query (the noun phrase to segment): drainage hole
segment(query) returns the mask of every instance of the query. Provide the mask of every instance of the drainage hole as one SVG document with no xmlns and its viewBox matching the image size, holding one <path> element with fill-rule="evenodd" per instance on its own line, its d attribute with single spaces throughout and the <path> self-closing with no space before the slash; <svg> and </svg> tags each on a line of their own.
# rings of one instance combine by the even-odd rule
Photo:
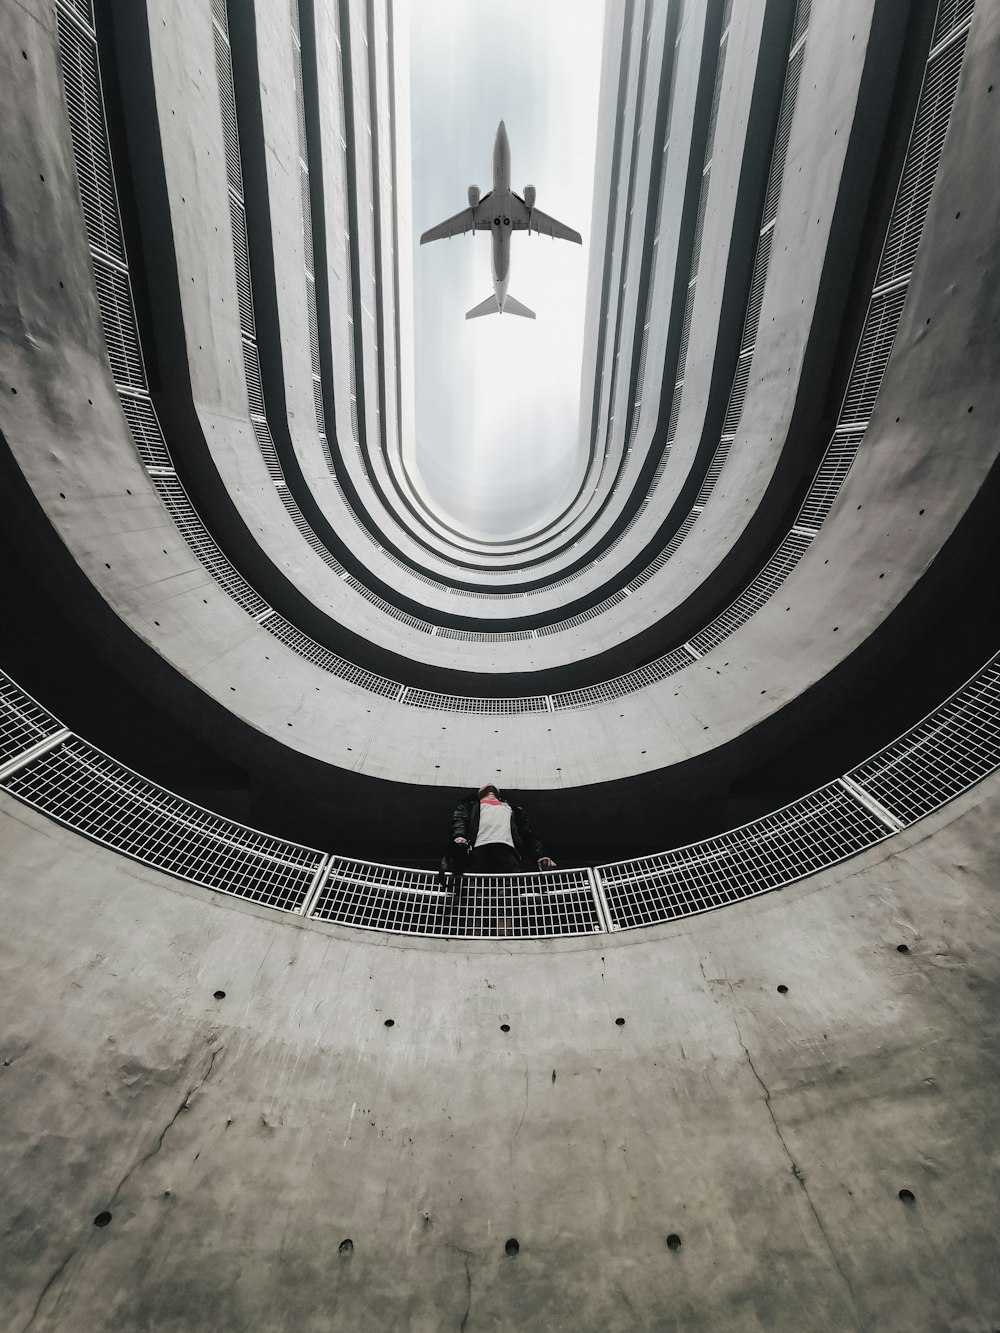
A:
<svg viewBox="0 0 1000 1333">
<path fill-rule="evenodd" d="M 224 999 L 226 996 L 226 992 L 223 990 L 216 990 L 214 993 L 214 998 L 218 1000 Z"/>
<path fill-rule="evenodd" d="M 618 1017 L 615 1021 L 616 1025 L 620 1027 L 625 1025 L 625 1017 Z"/>
<path fill-rule="evenodd" d="M 94 1225 L 100 1228 L 106 1227 L 112 1219 L 112 1214 L 108 1211 L 101 1211 L 94 1219 Z"/>
<path fill-rule="evenodd" d="M 507 1255 L 512 1257 L 517 1255 L 519 1252 L 519 1243 L 516 1238 L 509 1238 L 505 1244 L 505 1251 Z"/>
<path fill-rule="evenodd" d="M 901 954 L 909 954 L 909 947 L 905 943 L 897 945 L 897 952 Z"/>
<path fill-rule="evenodd" d="M 780 994 L 784 994 L 788 993 L 788 988 L 786 984 L 781 984 L 777 986 L 777 992 Z"/>
<path fill-rule="evenodd" d="M 915 1202 L 915 1196 L 911 1190 L 903 1188 L 898 1193 L 899 1199 L 905 1204 L 911 1204 Z"/>
<path fill-rule="evenodd" d="M 679 1235 L 675 1233 L 671 1233 L 666 1238 L 666 1244 L 669 1250 L 675 1251 L 679 1249 L 682 1243 Z"/>
<path fill-rule="evenodd" d="M 505 1023 L 500 1025 L 500 1031 L 507 1034 L 510 1030 L 510 1025 Z"/>
<path fill-rule="evenodd" d="M 354 1247 L 352 1239 L 346 1238 L 339 1244 L 339 1254 L 346 1255 L 352 1253 Z"/>
<path fill-rule="evenodd" d="M 384 1027 L 390 1028 L 394 1026 L 394 1020 L 390 1018 L 384 1021 Z"/>
</svg>

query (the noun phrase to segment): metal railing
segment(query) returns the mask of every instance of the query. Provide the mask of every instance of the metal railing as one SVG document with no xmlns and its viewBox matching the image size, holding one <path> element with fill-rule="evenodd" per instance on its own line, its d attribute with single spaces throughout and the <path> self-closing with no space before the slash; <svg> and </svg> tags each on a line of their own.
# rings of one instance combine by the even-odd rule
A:
<svg viewBox="0 0 1000 1333">
<path fill-rule="evenodd" d="M 387 933 L 460 938 L 538 938 L 585 935 L 634 928 L 698 914 L 777 889 L 843 861 L 890 838 L 962 793 L 1000 766 L 1000 652 L 921 722 L 835 781 L 741 827 L 688 846 L 596 867 L 514 875 L 467 875 L 458 893 L 431 872 L 342 857 L 288 841 L 229 820 L 155 784 L 74 734 L 11 679 L 0 671 L 0 788 L 70 828 L 137 861 L 203 887 L 314 920 Z"/>
</svg>

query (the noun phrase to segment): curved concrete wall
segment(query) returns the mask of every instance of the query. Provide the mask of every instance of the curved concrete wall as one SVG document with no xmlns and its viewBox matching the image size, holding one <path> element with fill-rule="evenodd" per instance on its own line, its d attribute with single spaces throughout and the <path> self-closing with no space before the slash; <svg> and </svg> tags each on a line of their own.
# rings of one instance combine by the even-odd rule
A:
<svg viewBox="0 0 1000 1333">
<path fill-rule="evenodd" d="M 1000 1302 L 993 1243 L 1000 1193 L 994 1157 L 998 1097 L 990 1058 L 997 973 L 994 828 L 1000 805 L 995 779 L 883 850 L 773 897 L 649 933 L 573 944 L 431 947 L 274 922 L 262 909 L 231 909 L 77 839 L 3 798 L 2 868 L 9 1003 L 4 1031 L 5 1305 L 15 1328 L 442 1328 L 683 1328 L 768 1330 L 832 1329 L 992 1327 Z"/>
<path fill-rule="evenodd" d="M 184 539 L 160 468 L 140 462 L 105 349 L 108 280 L 130 296 L 122 258 L 96 256 L 67 117 L 69 39 L 47 2 L 9 8 L 3 61 L 0 443 L 9 672 L 84 737 L 130 736 L 126 761 L 165 781 L 157 738 L 167 736 L 179 791 L 169 818 L 146 820 L 111 759 L 46 816 L 0 790 L 0 896 L 3 902 L 4 1308 L 18 1330 L 609 1328 L 984 1330 L 998 1324 L 995 1027 L 997 774 L 921 818 L 995 764 L 995 686 L 911 736 L 895 802 L 853 765 L 908 727 L 995 651 L 997 336 L 996 78 L 1000 12 L 985 3 L 872 0 L 609 6 L 603 90 L 601 241 L 593 263 L 584 391 L 596 404 L 579 499 L 548 528 L 495 547 L 423 519 L 408 470 L 404 264 L 392 253 L 397 139 L 391 106 L 393 4 L 300 0 L 304 128 L 296 123 L 294 9 L 232 6 L 259 345 L 273 438 L 330 557 L 308 541 L 266 462 L 249 412 L 215 62 L 223 0 L 100 4 L 98 33 L 145 376 L 177 465 L 212 530 Z M 362 932 L 321 920 L 322 894 L 352 893 L 350 856 L 433 866 L 455 790 L 490 778 L 521 788 L 548 847 L 570 870 L 524 889 L 516 927 L 477 942 L 375 911 Z M 282 914 L 162 875 L 53 822 L 103 835 L 87 804 L 121 799 L 119 847 L 186 874 L 190 838 L 218 865 L 211 814 L 185 804 L 215 755 L 245 775 L 245 845 L 277 848 L 273 882 L 297 882 Z M 796 525 L 794 559 L 777 556 L 835 421 L 857 341 L 870 337 L 872 289 L 907 294 L 858 456 Z M 931 86 L 950 121 L 939 163 L 933 134 L 910 144 L 906 212 L 934 180 L 919 249 L 875 273 L 929 49 L 938 45 Z M 72 736 L 18 723 L 0 673 L 0 784 L 37 800 L 31 780 Z M 785 66 L 805 41 L 765 287 L 749 292 Z M 702 489 L 737 366 L 748 296 L 762 301 L 742 419 L 710 493 Z M 315 219 L 317 351 L 312 347 L 302 204 L 291 188 L 304 132 Z M 726 47 L 685 358 L 680 343 L 721 37 Z M 513 938 L 572 881 L 588 908 L 560 939 Z M 366 893 L 426 892 L 427 872 L 373 864 L 354 876 Z M 639 578 L 702 488 L 700 515 L 652 577 Z M 804 794 L 826 783 L 856 821 L 806 815 Z M 79 34 L 89 0 L 59 0 L 59 22 Z M 508 642 L 461 641 L 462 626 L 530 635 Z M 761 892 L 840 855 L 846 862 L 771 894 Z M 657 246 L 656 159 L 670 133 Z M 573 869 L 674 846 L 646 863 Z M 312 389 L 318 354 L 330 461 Z M 790 850 L 783 879 L 767 862 L 782 837 Z M 642 409 L 628 402 L 644 354 Z M 723 835 L 766 811 L 759 830 Z"/>
</svg>

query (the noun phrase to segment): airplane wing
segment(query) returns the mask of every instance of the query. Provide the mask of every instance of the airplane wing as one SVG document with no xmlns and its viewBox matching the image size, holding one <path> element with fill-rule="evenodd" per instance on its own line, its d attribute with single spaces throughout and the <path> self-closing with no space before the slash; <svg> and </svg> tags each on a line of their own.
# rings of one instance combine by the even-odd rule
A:
<svg viewBox="0 0 1000 1333">
<path fill-rule="evenodd" d="M 454 216 L 424 232 L 419 240 L 421 244 L 436 240 L 464 234 L 475 230 L 475 212 L 471 207 L 467 207 Z"/>
<path fill-rule="evenodd" d="M 548 215 L 535 206 L 530 213 L 530 221 L 525 224 L 529 231 L 582 244 L 582 237 L 578 232 L 570 228 Z"/>
<path fill-rule="evenodd" d="M 491 192 L 482 197 L 476 209 L 469 207 L 457 214 L 423 233 L 420 239 L 421 244 L 478 230 L 490 230 L 491 221 L 483 207 L 490 198 Z"/>
</svg>

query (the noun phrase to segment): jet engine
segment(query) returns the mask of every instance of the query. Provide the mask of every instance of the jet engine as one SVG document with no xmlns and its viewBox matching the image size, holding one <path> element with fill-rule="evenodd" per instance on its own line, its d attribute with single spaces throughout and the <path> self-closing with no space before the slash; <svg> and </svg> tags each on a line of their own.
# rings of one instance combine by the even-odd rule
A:
<svg viewBox="0 0 1000 1333">
<path fill-rule="evenodd" d="M 528 185 L 524 187 L 524 203 L 530 211 L 534 206 L 536 194 L 536 188 L 532 185 Z"/>
<path fill-rule="evenodd" d="M 469 206 L 474 209 L 478 206 L 480 199 L 480 187 L 471 184 L 468 188 L 468 196 Z"/>
</svg>

